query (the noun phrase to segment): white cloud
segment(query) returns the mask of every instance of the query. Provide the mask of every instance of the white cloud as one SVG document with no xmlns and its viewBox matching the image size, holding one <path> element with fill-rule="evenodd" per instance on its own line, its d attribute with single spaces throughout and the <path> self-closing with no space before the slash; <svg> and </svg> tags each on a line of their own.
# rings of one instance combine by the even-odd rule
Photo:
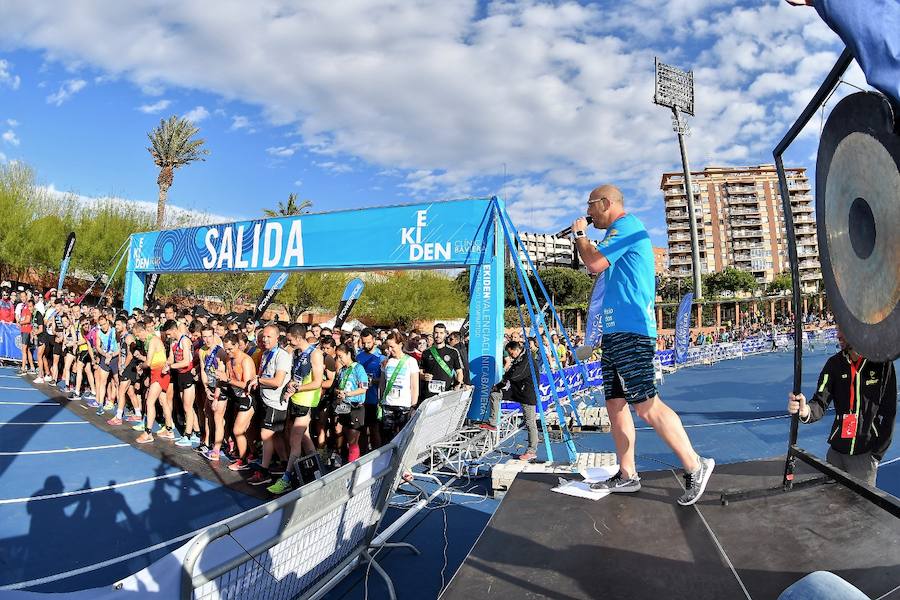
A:
<svg viewBox="0 0 900 600">
<path fill-rule="evenodd" d="M 210 114 L 208 110 L 203 106 L 197 106 L 189 111 L 184 115 L 184 118 L 196 124 L 207 118 Z"/>
<path fill-rule="evenodd" d="M 229 130 L 238 130 L 248 128 L 250 127 L 250 123 L 249 119 L 245 116 L 241 115 L 232 115 L 232 123 Z"/>
<path fill-rule="evenodd" d="M 299 187 L 300 187 L 303 185 L 303 181 L 299 179 L 298 179 L 294 181 L 294 186 Z"/>
<path fill-rule="evenodd" d="M 21 78 L 17 75 L 12 74 L 11 69 L 11 65 L 6 59 L 0 59 L 0 87 L 6 86 L 16 91 L 20 86 L 21 82 Z"/>
<path fill-rule="evenodd" d="M 6 122 L 9 126 L 14 128 L 18 126 L 19 124 L 18 120 L 12 119 L 7 119 Z"/>
<path fill-rule="evenodd" d="M 351 5 L 339 2 L 295 3 L 284 0 L 256 3 L 222 0 L 213 16 L 200 4 L 178 3 L 161 12 L 152 5 L 112 11 L 75 4 L 9 3 L 0 6 L 0 36 L 8 46 L 40 49 L 60 60 L 81 61 L 147 88 L 186 87 L 259 106 L 269 123 L 292 126 L 300 142 L 266 148 L 269 156 L 286 159 L 302 149 L 328 157 L 319 168 L 348 169 L 347 156 L 386 171 L 395 169 L 405 187 L 416 194 L 443 195 L 472 190 L 505 172 L 517 184 L 509 189 L 511 211 L 535 212 L 534 222 L 553 227 L 569 217 L 552 215 L 580 210 L 573 200 L 603 180 L 622 184 L 640 211 L 661 204 L 660 173 L 680 168 L 678 152 L 667 111 L 652 104 L 654 56 L 694 71 L 698 109 L 688 144 L 694 168 L 719 161 L 769 162 L 772 148 L 831 65 L 841 45 L 813 10 L 792 8 L 774 0 L 725 3 L 712 0 L 635 0 L 625 3 L 467 1 L 436 3 L 395 0 L 359 0 Z M 250 129 L 249 118 L 233 114 L 231 130 Z"/>
<path fill-rule="evenodd" d="M 171 104 L 170 100 L 163 99 L 151 104 L 145 104 L 138 107 L 138 110 L 146 114 L 154 114 L 160 112 L 164 110 Z"/>
<path fill-rule="evenodd" d="M 4 153 L 0 152 L 0 164 L 5 164 L 7 161 L 7 157 Z"/>
<path fill-rule="evenodd" d="M 279 158 L 285 158 L 293 156 L 296 152 L 299 147 L 298 143 L 290 146 L 280 146 L 270 147 L 265 150 L 270 155 Z"/>
<path fill-rule="evenodd" d="M 354 170 L 352 166 L 345 163 L 341 163 L 334 161 L 324 161 L 322 162 L 313 162 L 314 165 L 324 170 L 339 174 L 353 172 Z"/>
<path fill-rule="evenodd" d="M 21 143 L 14 131 L 10 129 L 3 133 L 0 138 L 4 142 L 13 146 L 17 146 Z"/>
<path fill-rule="evenodd" d="M 75 94 L 83 89 L 87 85 L 86 81 L 79 79 L 71 79 L 63 83 L 56 92 L 46 97 L 47 103 L 56 105 L 58 107 L 68 100 Z"/>
</svg>

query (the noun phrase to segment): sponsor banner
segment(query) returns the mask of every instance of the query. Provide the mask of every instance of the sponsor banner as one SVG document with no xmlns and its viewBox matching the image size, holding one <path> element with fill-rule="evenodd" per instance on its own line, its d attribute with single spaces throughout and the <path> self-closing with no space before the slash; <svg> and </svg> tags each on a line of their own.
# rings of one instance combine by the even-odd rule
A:
<svg viewBox="0 0 900 600">
<path fill-rule="evenodd" d="M 152 273 L 146 277 L 144 302 L 146 306 L 149 306 L 153 301 L 160 277 L 160 273 Z"/>
<path fill-rule="evenodd" d="M 585 345 L 595 349 L 600 346 L 602 335 L 602 312 L 606 286 L 605 279 L 605 271 L 596 277 L 591 293 L 587 316 L 586 326 Z"/>
<path fill-rule="evenodd" d="M 258 320 L 271 304 L 277 294 L 283 287 L 287 281 L 289 274 L 288 272 L 277 272 L 271 274 L 264 286 L 264 290 L 255 306 L 253 319 Z"/>
<path fill-rule="evenodd" d="M 368 209 L 256 220 L 136 234 L 132 236 L 129 258 L 129 271 L 169 273 L 194 272 L 257 272 L 313 269 L 419 268 L 473 265 L 483 262 L 487 229 L 491 223 L 487 217 L 491 199 L 475 199 Z M 356 244 L 335 244 L 335 239 L 366 239 L 364 251 Z"/>
<path fill-rule="evenodd" d="M 364 288 L 364 283 L 360 278 L 355 278 L 347 284 L 341 299 L 335 319 L 334 330 L 340 330 L 357 301 L 360 297 Z"/>
<path fill-rule="evenodd" d="M 675 359 L 678 363 L 683 362 L 690 344 L 690 327 L 693 292 L 687 292 L 681 301 L 676 316 L 675 339 Z"/>
<path fill-rule="evenodd" d="M 57 289 L 62 290 L 64 286 L 65 277 L 67 272 L 76 241 L 76 237 L 75 232 L 71 232 L 68 236 L 64 248 L 64 250 L 60 268 Z"/>
</svg>

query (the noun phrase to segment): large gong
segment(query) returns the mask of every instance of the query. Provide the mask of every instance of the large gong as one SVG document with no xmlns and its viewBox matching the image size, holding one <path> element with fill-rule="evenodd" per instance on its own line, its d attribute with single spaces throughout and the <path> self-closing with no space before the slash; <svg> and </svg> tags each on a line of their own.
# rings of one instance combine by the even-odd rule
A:
<svg viewBox="0 0 900 600">
<path fill-rule="evenodd" d="M 822 135 L 817 158 L 816 187 L 816 216 L 822 273 L 829 304 L 845 338 L 862 355 L 872 360 L 884 361 L 892 360 L 900 355 L 900 199 L 900 137 L 894 131 L 894 115 L 886 98 L 876 93 L 856 93 L 842 100 L 829 116 Z"/>
</svg>

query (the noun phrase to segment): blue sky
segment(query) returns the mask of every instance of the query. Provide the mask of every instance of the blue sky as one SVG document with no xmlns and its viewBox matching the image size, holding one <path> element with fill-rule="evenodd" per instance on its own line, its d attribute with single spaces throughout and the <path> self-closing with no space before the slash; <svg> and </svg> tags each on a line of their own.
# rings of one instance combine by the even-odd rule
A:
<svg viewBox="0 0 900 600">
<path fill-rule="evenodd" d="M 163 117 L 173 114 L 195 117 L 211 152 L 208 161 L 178 171 L 168 199 L 181 208 L 235 218 L 255 216 L 293 192 L 313 201 L 315 211 L 496 194 L 505 197 L 520 230 L 555 231 L 579 213 L 589 190 L 600 183 L 615 182 L 625 189 L 628 206 L 645 221 L 656 243 L 665 246 L 660 176 L 681 164 L 668 112 L 652 104 L 653 57 L 694 70 L 698 99 L 689 145 L 693 167 L 771 163 L 771 149 L 809 99 L 842 47 L 812 9 L 792 8 L 779 1 L 642 0 L 598 3 L 357 1 L 352 3 L 267 1 L 252 3 L 234 1 L 169 3 L 161 0 L 131 3 L 89 0 L 75 3 L 4 3 L 0 8 L 0 161 L 21 160 L 34 168 L 41 184 L 88 197 L 115 196 L 134 201 L 156 202 L 156 171 L 146 150 L 146 133 Z M 786 157 L 790 166 L 814 167 L 817 122 Z M 864 84 L 856 69 L 847 79 Z"/>
</svg>

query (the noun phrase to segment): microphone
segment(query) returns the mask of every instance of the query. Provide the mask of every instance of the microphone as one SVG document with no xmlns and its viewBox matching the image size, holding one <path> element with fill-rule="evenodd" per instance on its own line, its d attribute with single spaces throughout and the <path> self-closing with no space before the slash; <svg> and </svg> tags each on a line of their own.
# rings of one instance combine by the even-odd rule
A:
<svg viewBox="0 0 900 600">
<path fill-rule="evenodd" d="M 564 229 L 557 233 L 554 237 L 559 237 L 557 238 L 565 237 L 571 234 L 572 230 L 571 226 Z M 591 216 L 587 216 L 586 219 L 588 225 L 592 224 L 593 220 Z"/>
</svg>

